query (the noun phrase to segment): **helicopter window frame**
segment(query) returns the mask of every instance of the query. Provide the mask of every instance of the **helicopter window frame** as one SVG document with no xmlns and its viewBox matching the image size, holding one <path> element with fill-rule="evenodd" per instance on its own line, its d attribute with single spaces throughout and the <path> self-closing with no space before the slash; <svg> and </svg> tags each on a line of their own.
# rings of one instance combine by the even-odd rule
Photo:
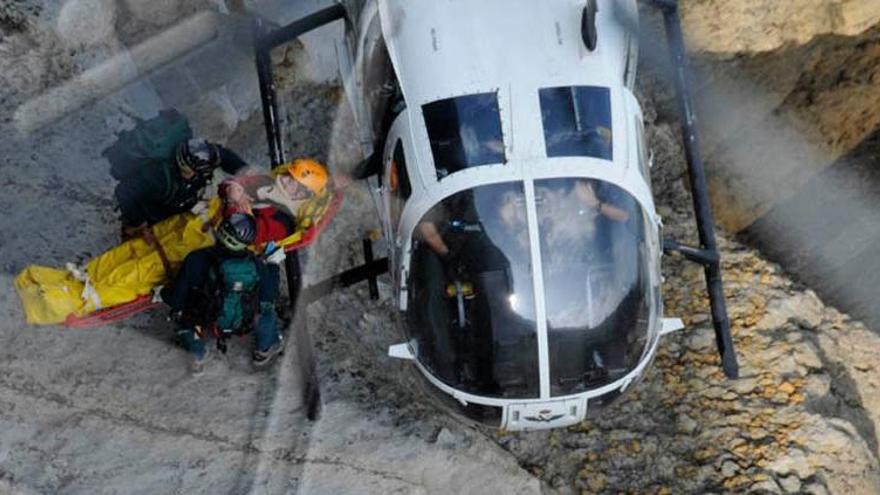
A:
<svg viewBox="0 0 880 495">
<path fill-rule="evenodd" d="M 548 158 L 559 157 L 584 156 L 610 161 L 614 160 L 613 145 L 613 112 L 610 87 L 601 86 L 557 86 L 538 89 L 546 153 Z"/>
<path fill-rule="evenodd" d="M 557 397 L 578 394 L 617 382 L 636 369 L 642 361 L 651 337 L 651 321 L 658 306 L 652 292 L 652 224 L 644 208 L 632 194 L 613 182 L 577 177 L 535 179 L 541 271 L 548 344 L 548 363 L 550 375 L 550 396 Z M 590 199 L 600 205 L 598 209 L 589 209 Z"/>
<path fill-rule="evenodd" d="M 539 398 L 541 369 L 538 344 L 540 330 L 535 316 L 537 312 L 528 228 L 521 224 L 527 219 L 526 185 L 521 179 L 484 184 L 456 191 L 417 215 L 418 221 L 409 234 L 409 258 L 405 260 L 407 283 L 405 313 L 407 336 L 418 344 L 417 360 L 440 382 L 468 394 L 497 399 L 530 399 Z M 488 355 L 475 353 L 478 349 L 494 349 Z M 459 346 L 451 345 L 458 338 Z"/>
<path fill-rule="evenodd" d="M 473 167 L 497 164 L 503 164 L 507 162 L 505 143 L 497 91 L 475 93 L 436 100 L 422 105 L 422 112 L 434 162 L 437 179 L 440 180 L 456 172 Z"/>
</svg>

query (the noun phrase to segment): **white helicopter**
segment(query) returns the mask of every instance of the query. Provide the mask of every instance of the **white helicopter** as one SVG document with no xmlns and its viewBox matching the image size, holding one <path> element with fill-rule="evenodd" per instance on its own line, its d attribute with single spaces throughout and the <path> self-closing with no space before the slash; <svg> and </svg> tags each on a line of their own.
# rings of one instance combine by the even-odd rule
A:
<svg viewBox="0 0 880 495">
<path fill-rule="evenodd" d="M 256 22 L 256 48 L 271 159 L 282 162 L 269 49 L 337 19 L 345 20 L 345 35 L 337 49 L 345 92 L 353 110 L 366 160 L 358 167 L 358 175 L 369 179 L 389 248 L 388 260 L 373 260 L 327 283 L 336 286 L 371 278 L 388 267 L 406 341 L 390 347 L 389 356 L 409 360 L 429 385 L 426 389 L 445 405 L 472 420 L 507 430 L 554 428 L 575 424 L 606 406 L 642 379 L 663 335 L 683 327 L 681 320 L 662 317 L 660 264 L 662 251 L 676 251 L 705 266 L 717 341 L 726 375 L 736 377 L 737 368 L 722 291 L 719 263 L 687 83 L 681 33 L 675 1 L 651 1 L 663 10 L 674 63 L 701 246 L 690 247 L 662 240 L 650 184 L 650 162 L 640 106 L 633 93 L 638 49 L 632 26 L 619 20 L 638 18 L 637 0 L 550 0 L 542 2 L 498 0 L 346 0 L 272 32 Z M 296 259 L 286 267 L 293 300 L 300 292 Z M 309 392 L 317 400 L 317 385 Z"/>
</svg>

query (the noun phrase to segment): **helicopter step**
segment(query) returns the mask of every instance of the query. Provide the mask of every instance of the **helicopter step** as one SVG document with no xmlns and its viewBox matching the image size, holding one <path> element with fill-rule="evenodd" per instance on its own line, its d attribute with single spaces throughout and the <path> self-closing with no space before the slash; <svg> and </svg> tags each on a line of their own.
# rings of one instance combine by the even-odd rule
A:
<svg viewBox="0 0 880 495">
<path fill-rule="evenodd" d="M 369 285 L 370 298 L 376 301 L 379 297 L 377 277 L 387 272 L 389 268 L 388 258 L 373 259 L 372 240 L 367 238 L 361 241 L 365 259 L 364 264 L 351 268 L 314 284 L 304 289 L 300 297 L 307 305 L 329 294 L 338 289 L 345 288 L 365 280 Z"/>
</svg>

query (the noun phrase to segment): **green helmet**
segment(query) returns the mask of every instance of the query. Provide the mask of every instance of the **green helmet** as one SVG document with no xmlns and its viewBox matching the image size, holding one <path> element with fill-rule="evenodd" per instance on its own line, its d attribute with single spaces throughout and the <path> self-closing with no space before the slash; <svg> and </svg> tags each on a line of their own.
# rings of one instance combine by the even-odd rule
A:
<svg viewBox="0 0 880 495">
<path fill-rule="evenodd" d="M 242 213 L 234 213 L 222 221 L 220 225 L 216 230 L 216 234 L 217 240 L 222 246 L 231 251 L 243 251 L 256 240 L 256 222 L 253 216 Z"/>
</svg>

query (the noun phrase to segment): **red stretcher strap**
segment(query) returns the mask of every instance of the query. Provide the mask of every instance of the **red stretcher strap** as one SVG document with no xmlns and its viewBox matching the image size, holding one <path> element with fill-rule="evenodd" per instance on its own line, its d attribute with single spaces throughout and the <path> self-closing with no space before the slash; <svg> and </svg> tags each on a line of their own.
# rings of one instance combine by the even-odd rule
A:
<svg viewBox="0 0 880 495">
<path fill-rule="evenodd" d="M 86 315 L 78 317 L 74 315 L 69 315 L 63 325 L 70 328 L 93 328 L 103 326 L 110 323 L 124 319 L 159 305 L 162 303 L 152 303 L 152 295 L 144 295 L 130 302 L 111 307 L 101 309 Z"/>
</svg>

